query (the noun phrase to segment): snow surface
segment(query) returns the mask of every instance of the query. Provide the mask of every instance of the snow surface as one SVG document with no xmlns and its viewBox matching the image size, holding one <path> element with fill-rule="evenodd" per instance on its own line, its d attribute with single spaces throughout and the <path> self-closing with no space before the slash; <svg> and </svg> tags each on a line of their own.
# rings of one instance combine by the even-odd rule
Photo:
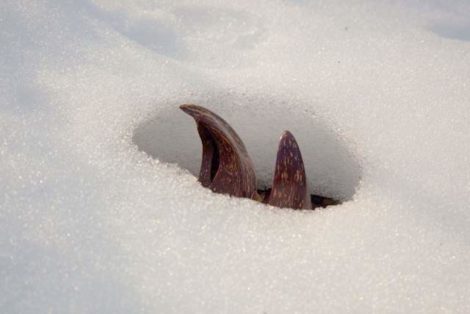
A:
<svg viewBox="0 0 470 314">
<path fill-rule="evenodd" d="M 287 1 L 221 1 L 3 0 L 0 6 L 0 300 L 1 313 L 259 313 L 368 312 L 470 312 L 470 4 L 466 1 Z M 195 103 L 209 107 L 227 119 L 244 139 L 257 169 L 261 186 L 270 182 L 278 139 L 283 129 L 290 129 L 298 139 L 304 155 L 311 190 L 344 199 L 343 205 L 315 211 L 296 211 L 268 207 L 251 201 L 213 194 L 196 183 L 200 149 L 193 121 L 176 108 L 180 103 Z"/>
</svg>

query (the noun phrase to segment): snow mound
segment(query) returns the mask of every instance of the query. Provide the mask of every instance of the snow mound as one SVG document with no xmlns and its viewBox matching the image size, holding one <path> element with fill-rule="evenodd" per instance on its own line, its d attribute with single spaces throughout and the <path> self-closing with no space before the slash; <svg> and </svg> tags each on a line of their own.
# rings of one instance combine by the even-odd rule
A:
<svg viewBox="0 0 470 314">
<path fill-rule="evenodd" d="M 428 1 L 425 6 L 417 1 L 221 1 L 112 0 L 56 1 L 5 0 L 0 7 L 0 310 L 6 313 L 70 312 L 75 313 L 220 313 L 309 313 L 313 311 L 352 312 L 470 312 L 470 167 L 470 49 L 468 21 L 470 9 L 466 1 Z M 193 122 L 176 108 L 180 103 L 197 103 L 213 110 L 232 123 L 247 145 L 263 185 L 270 182 L 279 134 L 287 128 L 299 139 L 312 189 L 347 201 L 328 210 L 296 211 L 269 207 L 252 201 L 215 194 L 201 187 L 194 176 L 199 166 L 199 144 Z"/>
</svg>

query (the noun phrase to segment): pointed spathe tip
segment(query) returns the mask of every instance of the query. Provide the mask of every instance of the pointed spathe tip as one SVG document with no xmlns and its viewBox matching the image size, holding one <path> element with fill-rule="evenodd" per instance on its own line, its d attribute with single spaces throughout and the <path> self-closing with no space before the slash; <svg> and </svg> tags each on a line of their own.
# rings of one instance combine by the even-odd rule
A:
<svg viewBox="0 0 470 314">
<path fill-rule="evenodd" d="M 196 105 L 190 104 L 183 104 L 179 106 L 180 109 L 184 111 L 190 109 Z"/>
<path fill-rule="evenodd" d="M 186 113 L 192 116 L 192 115 L 198 111 L 199 111 L 199 106 L 192 104 L 183 104 L 179 106 L 180 109 Z"/>
<path fill-rule="evenodd" d="M 206 122 L 210 120 L 214 123 L 216 123 L 214 121 L 218 120 L 222 120 L 221 118 L 214 113 L 207 109 L 201 106 L 193 104 L 183 104 L 178 107 L 187 114 L 194 118 L 196 121 L 205 120 L 206 120 Z"/>
<path fill-rule="evenodd" d="M 286 130 L 282 133 L 282 134 L 280 138 L 279 145 L 281 146 L 279 147 L 284 146 L 288 143 L 293 143 L 297 144 L 296 140 L 294 136 L 290 131 Z"/>
<path fill-rule="evenodd" d="M 287 130 L 282 133 L 279 143 L 278 152 L 278 157 L 287 151 L 288 151 L 297 155 L 301 155 L 300 153 L 299 146 L 294 136 L 290 131 Z"/>
<path fill-rule="evenodd" d="M 285 138 L 294 138 L 293 134 L 288 130 L 286 130 L 282 133 L 281 138 L 281 140 Z"/>
</svg>

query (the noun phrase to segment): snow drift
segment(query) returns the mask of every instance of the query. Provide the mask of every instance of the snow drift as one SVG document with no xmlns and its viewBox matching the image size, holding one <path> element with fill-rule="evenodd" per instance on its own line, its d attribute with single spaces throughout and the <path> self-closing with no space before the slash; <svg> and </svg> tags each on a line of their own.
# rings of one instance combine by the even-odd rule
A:
<svg viewBox="0 0 470 314">
<path fill-rule="evenodd" d="M 401 2 L 353 1 L 119 1 L 5 1 L 0 8 L 0 308 L 6 313 L 70 312 L 74 313 L 185 312 L 273 313 L 325 311 L 342 312 L 469 312 L 470 289 L 470 167 L 470 62 L 469 21 L 470 8 L 465 1 Z M 277 139 L 284 129 L 290 129 L 299 138 L 312 190 L 327 193 L 345 200 L 342 205 L 315 211 L 294 211 L 269 207 L 247 200 L 213 194 L 196 183 L 199 149 L 193 122 L 175 110 L 178 104 L 195 102 L 213 109 L 233 124 L 246 142 L 259 173 L 261 186 L 271 177 Z"/>
</svg>

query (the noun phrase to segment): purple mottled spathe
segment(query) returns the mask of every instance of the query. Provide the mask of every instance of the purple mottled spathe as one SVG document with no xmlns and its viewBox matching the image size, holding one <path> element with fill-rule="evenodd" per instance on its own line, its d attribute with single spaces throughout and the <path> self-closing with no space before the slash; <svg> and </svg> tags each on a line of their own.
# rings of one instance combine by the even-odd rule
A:
<svg viewBox="0 0 470 314">
<path fill-rule="evenodd" d="M 191 104 L 186 104 L 179 107 L 196 121 L 198 131 L 202 144 L 202 159 L 199 180 L 203 186 L 208 188 L 217 193 L 227 194 L 237 197 L 250 198 L 277 207 L 299 209 L 309 209 L 331 205 L 337 202 L 329 198 L 308 194 L 307 181 L 304 165 L 299 147 L 293 135 L 288 131 L 284 132 L 279 143 L 272 188 L 262 191 L 256 191 L 256 177 L 252 161 L 242 141 L 233 128 L 222 118 L 204 107 Z"/>
<path fill-rule="evenodd" d="M 181 105 L 180 108 L 185 112 L 194 118 L 197 124 L 198 131 L 203 145 L 202 162 L 200 171 L 199 180 L 204 187 L 208 187 L 213 191 L 219 193 L 227 194 L 238 197 L 243 197 L 255 199 L 259 198 L 256 189 L 256 179 L 253 164 L 241 139 L 225 120 L 214 113 L 203 107 L 195 105 Z"/>
</svg>

